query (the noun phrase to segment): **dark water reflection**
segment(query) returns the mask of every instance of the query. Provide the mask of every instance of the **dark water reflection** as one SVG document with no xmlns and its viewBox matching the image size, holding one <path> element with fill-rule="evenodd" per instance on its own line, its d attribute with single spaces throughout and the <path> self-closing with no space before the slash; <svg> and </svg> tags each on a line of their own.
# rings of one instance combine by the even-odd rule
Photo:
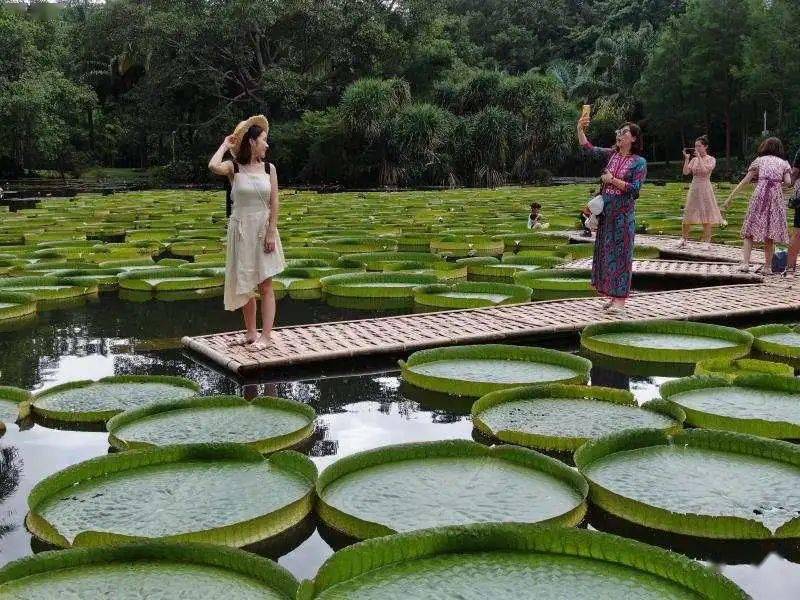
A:
<svg viewBox="0 0 800 600">
<path fill-rule="evenodd" d="M 271 382 L 243 384 L 194 361 L 179 349 L 180 336 L 240 328 L 238 315 L 222 312 L 218 298 L 181 302 L 132 302 L 104 296 L 89 303 L 47 312 L 24 324 L 0 330 L 0 384 L 40 389 L 68 381 L 118 374 L 169 374 L 185 376 L 201 384 L 203 394 L 275 395 L 297 399 L 313 406 L 319 415 L 318 426 L 307 450 L 320 470 L 341 456 L 386 444 L 415 441 L 474 437 L 469 415 L 470 402 L 422 391 L 401 383 L 394 362 L 387 359 L 355 359 L 343 367 L 314 367 L 300 373 L 276 371 L 268 375 Z M 32 553 L 31 539 L 24 526 L 27 497 L 32 487 L 44 477 L 77 462 L 109 452 L 106 433 L 59 430 L 28 424 L 27 430 L 11 424 L 0 442 L 0 564 Z M 680 539 L 635 527 L 594 511 L 588 526 L 669 547 L 716 565 L 756 598 L 774 600 L 797 599 L 800 586 L 800 548 L 795 544 L 772 545 L 710 544 L 694 539 Z M 275 558 L 300 578 L 311 577 L 333 550 L 325 540 L 341 544 L 310 518 L 277 545 L 267 545 L 252 549 Z M 605 362 L 592 370 L 593 384 L 630 390 L 641 403 L 657 396 L 657 386 L 670 376 L 632 372 Z M 356 309 L 334 308 L 320 301 L 301 301 L 286 297 L 279 302 L 280 325 L 376 316 Z M 339 375 L 344 369 L 367 374 Z"/>
</svg>

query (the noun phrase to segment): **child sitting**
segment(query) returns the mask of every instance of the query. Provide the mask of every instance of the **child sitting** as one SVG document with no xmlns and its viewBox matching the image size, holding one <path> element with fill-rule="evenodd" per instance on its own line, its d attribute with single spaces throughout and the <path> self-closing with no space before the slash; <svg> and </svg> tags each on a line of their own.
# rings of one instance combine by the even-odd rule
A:
<svg viewBox="0 0 800 600">
<path fill-rule="evenodd" d="M 535 229 L 542 228 L 543 224 L 542 220 L 542 216 L 540 212 L 541 208 L 541 204 L 535 202 L 530 205 L 530 213 L 528 217 L 528 223 L 527 225 L 528 229 Z"/>
</svg>

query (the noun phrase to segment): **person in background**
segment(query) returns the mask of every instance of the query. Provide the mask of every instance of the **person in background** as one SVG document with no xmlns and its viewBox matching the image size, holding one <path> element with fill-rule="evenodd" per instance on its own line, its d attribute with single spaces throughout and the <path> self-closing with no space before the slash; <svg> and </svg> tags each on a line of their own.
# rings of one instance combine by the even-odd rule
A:
<svg viewBox="0 0 800 600">
<path fill-rule="evenodd" d="M 706 249 L 711 249 L 712 227 L 720 225 L 723 221 L 711 182 L 711 175 L 716 165 L 716 159 L 708 153 L 709 142 L 707 136 L 703 135 L 695 140 L 693 156 L 691 152 L 683 151 L 684 160 L 683 175 L 693 175 L 684 210 L 682 229 L 682 240 L 678 245 L 679 249 L 686 245 L 693 225 L 698 224 L 703 228 L 703 239 Z"/>
<path fill-rule="evenodd" d="M 542 224 L 541 204 L 535 202 L 530 205 L 530 213 L 528 217 L 527 225 L 528 229 L 541 228 Z"/>
<path fill-rule="evenodd" d="M 752 181 L 757 180 L 755 189 L 751 197 L 741 232 L 744 241 L 742 259 L 739 269 L 742 273 L 749 271 L 751 253 L 754 242 L 764 242 L 765 265 L 761 268 L 764 275 L 773 275 L 772 264 L 775 243 L 788 244 L 789 238 L 787 223 L 786 206 L 782 185 L 791 186 L 791 166 L 784 158 L 783 143 L 778 138 L 772 137 L 763 141 L 758 149 L 758 156 L 749 167 L 747 173 L 732 192 L 723 206 L 723 212 L 727 210 L 734 198 L 743 187 Z"/>
<path fill-rule="evenodd" d="M 599 216 L 593 260 L 591 281 L 598 293 L 610 298 L 603 308 L 610 314 L 620 315 L 624 314 L 625 303 L 630 292 L 635 231 L 635 207 L 641 187 L 646 178 L 647 168 L 646 160 L 640 155 L 643 148 L 642 131 L 636 123 L 624 123 L 616 133 L 616 145 L 612 148 L 595 148 L 585 136 L 585 129 L 589 123 L 589 118 L 583 115 L 577 123 L 577 135 L 580 145 L 608 161 L 601 177 L 603 208 Z"/>
<path fill-rule="evenodd" d="M 789 204 L 794 209 L 793 226 L 791 241 L 788 251 L 787 266 L 783 274 L 784 277 L 796 275 L 796 267 L 798 256 L 800 252 L 800 150 L 799 148 L 794 157 L 791 174 L 791 178 L 794 189 Z"/>
</svg>

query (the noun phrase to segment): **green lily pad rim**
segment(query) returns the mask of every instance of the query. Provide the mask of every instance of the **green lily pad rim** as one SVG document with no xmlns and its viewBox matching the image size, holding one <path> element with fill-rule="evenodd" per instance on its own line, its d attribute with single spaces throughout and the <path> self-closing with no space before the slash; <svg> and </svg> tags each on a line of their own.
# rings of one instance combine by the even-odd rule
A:
<svg viewBox="0 0 800 600">
<path fill-rule="evenodd" d="M 48 551 L 11 562 L 0 569 L 0 585 L 28 577 L 44 576 L 50 572 L 81 567 L 116 563 L 129 564 L 136 561 L 159 561 L 216 567 L 258 581 L 278 592 L 287 600 L 294 600 L 300 584 L 289 571 L 273 561 L 245 551 L 209 543 L 172 543 L 157 541 L 151 541 L 111 546 L 78 548 L 67 551 Z"/>
<path fill-rule="evenodd" d="M 35 394 L 31 401 L 32 413 L 54 421 L 83 423 L 94 422 L 104 422 L 121 412 L 120 410 L 77 412 L 56 411 L 44 409 L 36 406 L 36 401 L 56 393 L 67 390 L 87 387 L 96 383 L 158 383 L 185 388 L 197 393 L 202 389 L 197 383 L 183 377 L 171 376 L 120 375 L 122 376 L 109 376 L 96 381 L 92 380 L 83 380 L 65 383 L 47 389 Z"/>
<path fill-rule="evenodd" d="M 592 364 L 588 359 L 561 351 L 543 348 L 497 344 L 480 344 L 445 347 L 417 351 L 410 355 L 407 361 L 398 361 L 403 379 L 420 388 L 449 394 L 478 397 L 497 390 L 520 387 L 520 383 L 497 383 L 469 381 L 417 373 L 411 368 L 421 364 L 446 360 L 458 360 L 493 359 L 523 361 L 556 365 L 571 369 L 575 372 L 574 376 L 558 382 L 568 384 L 587 384 Z"/>
<path fill-rule="evenodd" d="M 456 309 L 461 308 L 475 308 L 487 306 L 494 306 L 500 304 L 515 304 L 529 302 L 533 291 L 526 286 L 501 283 L 477 282 L 462 282 L 451 284 L 441 283 L 415 287 L 413 290 L 415 303 L 422 305 Z M 450 292 L 484 294 L 502 294 L 508 297 L 499 303 L 480 298 L 454 298 L 441 295 Z"/>
<path fill-rule="evenodd" d="M 574 453 L 574 460 L 579 472 L 589 481 L 591 501 L 606 511 L 623 519 L 654 529 L 693 536 L 717 539 L 736 539 L 749 540 L 800 537 L 800 516 L 781 525 L 774 535 L 759 521 L 739 517 L 680 513 L 652 506 L 618 494 L 601 486 L 592 480 L 587 473 L 593 463 L 614 453 L 661 445 L 671 445 L 721 451 L 759 457 L 781 462 L 800 468 L 800 448 L 792 443 L 732 432 L 700 429 L 688 429 L 672 435 L 657 429 L 633 429 L 602 437 L 584 444 Z"/>
<path fill-rule="evenodd" d="M 110 445 L 121 450 L 152 448 L 155 445 L 145 442 L 127 441 L 117 435 L 120 429 L 136 421 L 155 415 L 169 412 L 208 408 L 256 406 L 299 414 L 308 420 L 307 424 L 298 430 L 282 435 L 253 441 L 245 444 L 261 453 L 266 454 L 285 449 L 299 444 L 313 435 L 317 416 L 315 410 L 309 405 L 293 400 L 274 397 L 261 396 L 249 401 L 239 396 L 225 395 L 195 397 L 183 400 L 159 402 L 121 413 L 110 419 L 106 425 Z"/>
<path fill-rule="evenodd" d="M 728 358 L 733 359 L 743 357 L 749 353 L 754 338 L 749 332 L 725 326 L 688 321 L 666 320 L 648 320 L 646 321 L 625 321 L 598 323 L 587 326 L 582 332 L 580 337 L 581 345 L 591 351 L 605 355 L 642 361 L 672 363 L 694 363 L 710 358 Z M 652 348 L 622 344 L 600 340 L 596 336 L 611 333 L 653 333 L 687 335 L 713 338 L 733 342 L 734 346 L 715 349 L 706 348 L 687 350 Z"/>
<path fill-rule="evenodd" d="M 384 446 L 360 452 L 341 458 L 323 470 L 317 479 L 316 486 L 317 503 L 316 510 L 319 517 L 331 527 L 353 538 L 365 539 L 398 533 L 388 526 L 364 520 L 346 513 L 326 503 L 323 497 L 326 488 L 335 481 L 349 474 L 371 467 L 410 460 L 441 458 L 491 457 L 545 473 L 570 486 L 582 499 L 581 503 L 567 512 L 542 522 L 561 527 L 574 527 L 583 520 L 587 509 L 586 500 L 589 489 L 586 480 L 575 470 L 555 459 L 530 449 L 509 445 L 486 446 L 470 440 L 453 439 L 441 441 L 417 442 Z"/>
<path fill-rule="evenodd" d="M 34 536 L 53 546 L 63 548 L 113 545 L 147 539 L 156 539 L 172 542 L 186 542 L 207 541 L 239 547 L 254 543 L 276 535 L 297 524 L 312 511 L 314 486 L 317 478 L 317 469 L 309 457 L 292 450 L 283 450 L 265 457 L 257 451 L 242 444 L 181 444 L 143 450 L 133 450 L 98 457 L 78 463 L 45 478 L 33 487 L 28 497 L 29 512 L 26 518 L 26 526 Z M 99 531 L 83 531 L 77 534 L 71 543 L 50 523 L 35 511 L 48 498 L 88 479 L 155 465 L 188 461 L 235 460 L 245 462 L 269 462 L 282 469 L 295 473 L 308 481 L 310 489 L 304 497 L 272 512 L 247 521 L 210 529 L 156 538 L 146 538 Z"/>
<path fill-rule="evenodd" d="M 734 583 L 714 570 L 682 555 L 633 540 L 602 532 L 516 523 L 482 523 L 473 525 L 440 527 L 393 535 L 364 541 L 338 551 L 321 566 L 314 580 L 302 582 L 297 596 L 298 600 L 312 600 L 334 586 L 394 564 L 449 554 L 520 551 L 571 556 L 597 560 L 625 566 L 660 577 L 688 588 L 707 600 L 745 600 L 750 597 Z"/>
<path fill-rule="evenodd" d="M 548 435 L 509 430 L 496 431 L 481 418 L 481 414 L 496 406 L 524 400 L 541 398 L 552 399 L 585 399 L 633 407 L 637 407 L 634 395 L 627 391 L 608 387 L 559 384 L 549 384 L 522 387 L 492 392 L 479 398 L 473 405 L 471 411 L 473 425 L 480 431 L 507 444 L 514 444 L 536 449 L 573 452 L 589 439 L 580 437 Z M 667 433 L 676 433 L 682 429 L 686 416 L 682 408 L 663 400 L 656 399 L 643 404 L 638 408 L 666 416 L 674 421 L 673 425 L 664 429 Z"/>
<path fill-rule="evenodd" d="M 0 303 L 7 303 L 12 305 L 0 309 L 0 321 L 4 321 L 14 319 L 21 319 L 37 312 L 37 302 L 36 297 L 32 294 L 23 292 L 7 291 L 0 290 Z"/>
<path fill-rule="evenodd" d="M 800 424 L 787 421 L 732 417 L 700 410 L 683 405 L 675 396 L 686 392 L 711 388 L 736 387 L 748 388 L 763 391 L 771 391 L 789 393 L 797 396 L 797 401 L 800 406 L 800 380 L 796 377 L 766 374 L 745 374 L 733 377 L 700 376 L 696 375 L 669 381 L 660 386 L 660 394 L 663 399 L 681 408 L 686 414 L 688 423 L 695 427 L 724 430 L 776 439 L 800 439 Z"/>
<path fill-rule="evenodd" d="M 800 333 L 800 328 L 791 326 L 784 324 L 768 324 L 749 328 L 745 330 L 754 336 L 753 348 L 761 352 L 778 356 L 794 358 L 800 358 L 800 346 L 789 345 L 761 339 L 762 336 L 778 333 Z"/>
<path fill-rule="evenodd" d="M 534 271 L 523 271 L 514 275 L 514 281 L 519 284 L 528 286 L 534 290 L 577 291 L 590 291 L 594 290 L 590 280 L 591 271 L 587 269 L 543 269 Z M 576 278 L 585 279 L 585 281 L 575 281 L 571 280 Z"/>
<path fill-rule="evenodd" d="M 320 279 L 323 291 L 327 294 L 338 296 L 344 296 L 364 298 L 411 298 L 413 294 L 413 288 L 420 285 L 437 283 L 438 279 L 435 275 L 419 274 L 407 274 L 400 272 L 391 272 L 389 273 L 346 273 L 327 276 Z M 385 283 L 407 283 L 410 287 L 358 287 L 353 284 L 368 283 Z"/>
<path fill-rule="evenodd" d="M 758 372 L 781 376 L 794 377 L 794 368 L 790 365 L 784 363 L 748 358 L 742 358 L 740 359 L 710 359 L 701 361 L 696 364 L 694 375 L 721 377 L 731 379 L 740 375 L 736 373 L 724 373 L 728 369 L 739 369 L 747 371 Z"/>
</svg>

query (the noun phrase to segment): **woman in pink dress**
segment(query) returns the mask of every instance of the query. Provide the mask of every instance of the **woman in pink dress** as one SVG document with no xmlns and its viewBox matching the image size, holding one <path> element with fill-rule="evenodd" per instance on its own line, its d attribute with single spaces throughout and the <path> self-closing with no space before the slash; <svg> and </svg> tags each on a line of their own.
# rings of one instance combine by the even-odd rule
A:
<svg viewBox="0 0 800 600">
<path fill-rule="evenodd" d="M 716 164 L 716 159 L 708 154 L 709 139 L 705 136 L 700 136 L 695 142 L 693 156 L 684 150 L 684 159 L 683 174 L 693 176 L 684 211 L 682 229 L 682 239 L 678 247 L 685 247 L 693 225 L 698 224 L 703 226 L 703 240 L 706 244 L 707 249 L 711 248 L 712 227 L 723 222 L 710 179 Z"/>
<path fill-rule="evenodd" d="M 756 187 L 752 195 L 742 228 L 743 246 L 743 257 L 740 270 L 744 272 L 749 271 L 750 256 L 754 242 L 764 242 L 765 263 L 762 271 L 764 275 L 772 275 L 772 262 L 775 242 L 788 244 L 789 238 L 785 200 L 782 185 L 791 186 L 791 168 L 788 162 L 782 158 L 784 154 L 782 142 L 775 137 L 764 140 L 758 150 L 758 156 L 750 166 L 746 175 L 732 192 L 723 207 L 725 211 L 741 188 L 752 181 L 757 180 Z"/>
</svg>

